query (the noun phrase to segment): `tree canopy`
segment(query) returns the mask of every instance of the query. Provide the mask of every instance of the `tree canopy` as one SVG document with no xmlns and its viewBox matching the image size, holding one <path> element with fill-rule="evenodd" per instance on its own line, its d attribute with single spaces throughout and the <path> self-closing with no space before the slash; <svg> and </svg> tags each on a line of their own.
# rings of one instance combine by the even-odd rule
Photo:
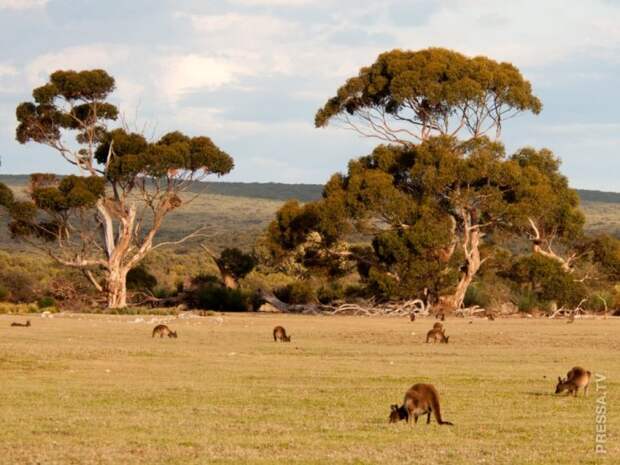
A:
<svg viewBox="0 0 620 465">
<path fill-rule="evenodd" d="M 364 135 L 378 138 L 391 143 L 409 143 L 423 140 L 433 135 L 457 135 L 462 129 L 475 137 L 485 134 L 494 129 L 498 137 L 504 120 L 520 112 L 529 111 L 538 114 L 542 108 L 540 100 L 533 95 L 530 83 L 524 79 L 518 69 L 510 63 L 500 63 L 483 56 L 470 58 L 453 51 L 441 48 L 430 48 L 418 51 L 393 50 L 381 54 L 373 64 L 362 68 L 358 75 L 347 80 L 316 114 L 315 123 L 316 127 L 323 127 L 337 117 L 348 127 Z"/>
<path fill-rule="evenodd" d="M 129 271 L 140 263 L 149 251 L 166 243 L 155 244 L 155 237 L 166 215 L 186 203 L 181 193 L 191 185 L 209 175 L 225 175 L 233 169 L 233 159 L 205 136 L 188 136 L 176 131 L 165 134 L 156 141 L 149 141 L 143 135 L 129 130 L 125 125 L 110 127 L 119 117 L 119 110 L 107 100 L 115 87 L 115 80 L 102 69 L 82 71 L 56 71 L 51 75 L 48 83 L 32 90 L 33 101 L 18 104 L 16 111 L 17 121 L 16 138 L 21 143 L 36 142 L 50 147 L 76 168 L 79 174 L 59 178 L 50 174 L 33 174 L 30 179 L 29 200 L 17 200 L 5 186 L 0 186 L 0 204 L 8 210 L 11 218 L 10 229 L 14 236 L 32 241 L 54 242 L 54 246 L 46 248 L 49 254 L 63 264 L 83 270 L 96 288 L 108 294 L 108 305 L 114 307 L 126 305 L 126 277 Z M 73 141 L 66 140 L 73 135 Z"/>
</svg>

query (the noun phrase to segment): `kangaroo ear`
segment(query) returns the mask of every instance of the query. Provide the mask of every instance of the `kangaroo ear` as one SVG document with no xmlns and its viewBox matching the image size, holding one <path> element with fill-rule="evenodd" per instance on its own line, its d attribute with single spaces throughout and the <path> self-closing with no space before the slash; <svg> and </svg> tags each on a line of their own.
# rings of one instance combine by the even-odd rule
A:
<svg viewBox="0 0 620 465">
<path fill-rule="evenodd" d="M 558 382 L 561 383 L 562 383 L 562 378 L 560 377 L 558 377 Z"/>
</svg>

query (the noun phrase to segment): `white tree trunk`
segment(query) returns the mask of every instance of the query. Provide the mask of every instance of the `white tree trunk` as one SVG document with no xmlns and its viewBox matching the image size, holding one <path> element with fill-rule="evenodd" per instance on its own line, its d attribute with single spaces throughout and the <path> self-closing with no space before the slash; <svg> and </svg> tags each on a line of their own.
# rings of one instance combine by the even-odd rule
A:
<svg viewBox="0 0 620 465">
<path fill-rule="evenodd" d="M 467 291 L 484 260 L 481 259 L 479 248 L 484 234 L 480 229 L 480 225 L 476 224 L 472 226 L 471 215 L 463 210 L 462 215 L 464 222 L 463 226 L 464 230 L 462 241 L 462 246 L 465 257 L 465 268 L 453 294 L 445 297 L 443 301 L 444 306 L 449 310 L 454 311 L 462 306 Z"/>
</svg>

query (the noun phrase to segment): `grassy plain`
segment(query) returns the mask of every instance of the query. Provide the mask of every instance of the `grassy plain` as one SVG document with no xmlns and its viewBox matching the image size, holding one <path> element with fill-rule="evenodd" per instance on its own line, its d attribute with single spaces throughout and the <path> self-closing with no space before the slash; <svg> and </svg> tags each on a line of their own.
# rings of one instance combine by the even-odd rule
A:
<svg viewBox="0 0 620 465">
<path fill-rule="evenodd" d="M 563 321 L 508 319 L 494 321 L 450 319 L 446 322 L 450 345 L 423 344 L 424 336 L 433 321 L 420 319 L 411 324 L 407 319 L 248 314 L 225 314 L 221 317 L 170 319 L 168 324 L 179 332 L 179 339 L 151 339 L 150 330 L 162 317 L 65 314 L 49 320 L 33 316 L 31 328 L 11 328 L 9 322 L 27 317 L 0 315 L 0 464 L 339 464 L 571 464 L 620 463 L 620 410 L 616 406 L 620 385 L 620 320 L 578 320 L 570 326 Z M 588 398 L 553 395 L 556 378 L 576 364 L 608 377 L 602 385 L 608 390 L 607 456 L 594 454 L 596 387 L 593 383 Z M 455 426 L 388 424 L 389 404 L 401 401 L 406 388 L 417 382 L 432 382 L 441 394 L 443 416 Z M 273 343 L 270 330 L 277 324 L 283 324 L 293 336 L 290 344 Z"/>
</svg>

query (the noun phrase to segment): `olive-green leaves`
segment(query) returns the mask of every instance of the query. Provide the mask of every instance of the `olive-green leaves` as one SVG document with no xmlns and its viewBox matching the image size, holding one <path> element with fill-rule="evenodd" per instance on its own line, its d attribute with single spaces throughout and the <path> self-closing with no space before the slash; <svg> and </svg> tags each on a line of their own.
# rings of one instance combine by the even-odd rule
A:
<svg viewBox="0 0 620 465">
<path fill-rule="evenodd" d="M 533 95 L 530 83 L 524 79 L 518 69 L 509 63 L 500 63 L 485 57 L 470 58 L 450 50 L 439 48 L 431 48 L 418 51 L 393 50 L 381 54 L 372 65 L 362 68 L 357 76 L 348 79 L 317 113 L 315 117 L 315 126 L 324 127 L 336 116 L 358 116 L 367 127 L 362 133 L 366 135 L 373 134 L 391 142 L 402 142 L 427 138 L 433 134 L 452 134 L 461 129 L 467 130 L 476 137 L 483 134 L 492 128 L 499 129 L 503 119 L 518 112 L 531 111 L 536 114 L 541 111 L 542 105 L 539 99 Z"/>
</svg>

